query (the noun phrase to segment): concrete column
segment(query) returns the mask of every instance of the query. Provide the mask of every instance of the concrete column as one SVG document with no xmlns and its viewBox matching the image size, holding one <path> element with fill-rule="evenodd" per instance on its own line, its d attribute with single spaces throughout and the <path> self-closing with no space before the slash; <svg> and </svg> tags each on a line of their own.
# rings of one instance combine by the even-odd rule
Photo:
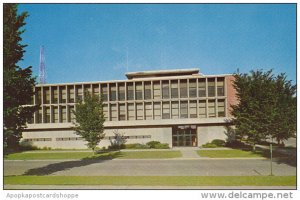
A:
<svg viewBox="0 0 300 200">
<path fill-rule="evenodd" d="M 224 77 L 224 92 L 225 98 L 224 103 L 225 117 L 228 117 L 229 116 L 227 110 L 227 96 L 228 98 L 227 91 L 227 79 L 228 78 Z"/>
<path fill-rule="evenodd" d="M 117 81 L 115 85 L 116 89 L 116 101 L 119 101 L 118 93 L 119 93 L 118 83 Z"/>
<path fill-rule="evenodd" d="M 144 83 L 146 81 L 142 81 L 142 100 L 144 101 L 145 100 L 144 93 L 145 92 Z M 144 104 L 143 103 L 143 105 L 144 105 Z"/>
<path fill-rule="evenodd" d="M 136 87 L 135 89 L 136 85 L 135 87 L 135 82 L 133 82 L 133 100 L 136 101 Z"/>
<path fill-rule="evenodd" d="M 187 118 L 190 118 L 190 100 L 187 101 L 187 105 L 188 113 L 186 114 L 188 114 Z M 187 79 L 187 95 L 188 99 L 190 99 L 189 96 L 189 83 L 190 79 Z"/>
<path fill-rule="evenodd" d="M 59 104 L 57 108 L 58 108 L 58 122 L 61 123 L 62 122 L 61 111 L 61 107 Z"/>
<path fill-rule="evenodd" d="M 199 80 L 200 79 L 196 78 L 196 100 L 197 98 L 196 103 L 196 113 L 198 119 L 199 117 L 199 96 L 198 92 Z"/>
<path fill-rule="evenodd" d="M 67 104 L 66 109 L 66 120 L 68 124 L 69 120 L 71 121 L 70 118 L 71 116 L 69 114 L 69 106 Z"/>
<path fill-rule="evenodd" d="M 36 89 L 34 86 L 33 90 L 34 92 L 33 101 L 33 105 L 37 105 L 36 100 Z M 36 124 L 36 110 L 33 114 L 33 123 Z"/>
<path fill-rule="evenodd" d="M 154 96 L 153 91 L 154 93 L 153 85 L 153 81 L 151 79 L 151 86 L 150 91 L 151 89 L 150 94 L 151 92 L 151 98 L 153 102 Z"/>
<path fill-rule="evenodd" d="M 127 98 L 127 82 L 125 82 L 125 101 L 129 100 Z M 127 106 L 126 108 L 126 113 L 127 111 Z M 127 116 L 127 113 L 126 114 Z M 126 119 L 127 119 L 127 118 L 126 117 Z"/>
<path fill-rule="evenodd" d="M 45 122 L 44 117 L 44 106 L 43 108 L 44 102 L 44 88 L 42 85 L 41 90 L 41 101 L 42 115 L 41 123 L 45 123 L 44 120 Z"/>
<path fill-rule="evenodd" d="M 168 80 L 169 90 L 169 98 L 171 101 L 171 80 Z"/>
<path fill-rule="evenodd" d="M 206 117 L 207 119 L 209 115 L 208 112 L 209 114 L 208 105 L 208 81 L 206 77 L 205 79 L 205 83 L 206 97 Z"/>
<path fill-rule="evenodd" d="M 85 100 L 84 96 L 85 92 L 84 84 L 80 85 L 82 86 L 82 100 L 84 101 Z"/>
</svg>

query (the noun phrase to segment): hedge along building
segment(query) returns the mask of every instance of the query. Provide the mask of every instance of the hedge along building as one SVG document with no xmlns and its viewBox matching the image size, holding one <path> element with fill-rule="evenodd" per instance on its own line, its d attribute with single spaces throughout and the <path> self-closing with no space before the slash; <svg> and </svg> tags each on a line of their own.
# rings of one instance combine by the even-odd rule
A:
<svg viewBox="0 0 300 200">
<path fill-rule="evenodd" d="M 153 140 L 168 143 L 170 147 L 185 146 L 200 146 L 214 139 L 226 139 L 225 130 L 226 120 L 230 119 L 230 105 L 236 103 L 235 91 L 232 85 L 233 75 L 207 75 L 199 74 L 199 69 L 183 69 L 179 70 L 148 71 L 127 73 L 127 80 L 57 84 L 49 84 L 37 85 L 35 89 L 36 93 L 33 99 L 33 105 L 40 105 L 39 109 L 34 115 L 27 128 L 23 133 L 23 140 L 39 147 L 64 148 L 86 148 L 85 141 L 72 130 L 74 118 L 73 112 L 77 99 L 84 99 L 83 93 L 86 89 L 91 93 L 98 96 L 102 95 L 106 120 L 104 124 L 105 128 L 105 138 L 100 142 L 99 147 L 108 146 L 114 137 L 114 132 L 123 133 L 127 139 L 127 143 L 146 143 Z"/>
</svg>

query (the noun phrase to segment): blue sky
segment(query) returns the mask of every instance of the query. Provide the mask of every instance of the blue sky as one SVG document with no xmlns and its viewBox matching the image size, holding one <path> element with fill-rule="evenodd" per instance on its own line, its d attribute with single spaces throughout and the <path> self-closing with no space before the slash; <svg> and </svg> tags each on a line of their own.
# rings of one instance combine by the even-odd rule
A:
<svg viewBox="0 0 300 200">
<path fill-rule="evenodd" d="M 241 72 L 247 72 L 251 70 L 262 69 L 266 70 L 273 69 L 275 74 L 283 72 L 287 74 L 288 79 L 296 83 L 296 4 L 291 4 L 20 4 L 19 12 L 28 11 L 30 16 L 26 20 L 25 32 L 22 36 L 24 44 L 28 44 L 23 61 L 19 63 L 21 67 L 33 66 L 34 75 L 38 76 L 39 56 L 40 46 L 44 44 L 46 65 L 47 83 L 57 83 L 110 80 L 121 80 L 127 78 L 123 75 L 128 71 L 158 70 L 186 68 L 199 68 L 201 73 L 208 74 L 220 74 L 235 73 L 238 67 Z"/>
</svg>

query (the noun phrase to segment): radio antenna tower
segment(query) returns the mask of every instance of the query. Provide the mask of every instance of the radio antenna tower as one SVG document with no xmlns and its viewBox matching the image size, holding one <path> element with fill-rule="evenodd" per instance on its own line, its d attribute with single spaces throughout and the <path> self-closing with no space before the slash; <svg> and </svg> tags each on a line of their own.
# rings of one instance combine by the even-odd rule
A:
<svg viewBox="0 0 300 200">
<path fill-rule="evenodd" d="M 44 46 L 41 46 L 40 49 L 40 56 L 39 71 L 39 78 L 40 84 L 44 84 L 46 83 L 45 72 L 45 61 L 44 50 Z"/>
</svg>

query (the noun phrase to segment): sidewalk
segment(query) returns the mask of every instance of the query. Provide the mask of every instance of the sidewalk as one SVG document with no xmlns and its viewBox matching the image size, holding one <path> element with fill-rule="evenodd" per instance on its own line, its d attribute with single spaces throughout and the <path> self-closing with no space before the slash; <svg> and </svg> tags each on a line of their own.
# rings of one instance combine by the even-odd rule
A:
<svg viewBox="0 0 300 200">
<path fill-rule="evenodd" d="M 19 189 L 23 190 L 26 189 L 32 189 L 32 188 L 40 190 L 43 189 L 48 189 L 52 190 L 54 189 L 58 189 L 69 190 L 67 189 L 86 190 L 94 189 L 98 190 L 100 189 L 104 190 L 119 189 L 130 189 L 128 190 L 141 189 L 159 190 L 172 189 L 189 190 L 198 189 L 202 190 L 221 189 L 261 189 L 259 190 L 266 189 L 279 189 L 283 190 L 292 189 L 296 189 L 296 186 L 145 186 L 137 185 L 127 186 L 105 185 L 4 185 L 4 190 Z"/>
</svg>

